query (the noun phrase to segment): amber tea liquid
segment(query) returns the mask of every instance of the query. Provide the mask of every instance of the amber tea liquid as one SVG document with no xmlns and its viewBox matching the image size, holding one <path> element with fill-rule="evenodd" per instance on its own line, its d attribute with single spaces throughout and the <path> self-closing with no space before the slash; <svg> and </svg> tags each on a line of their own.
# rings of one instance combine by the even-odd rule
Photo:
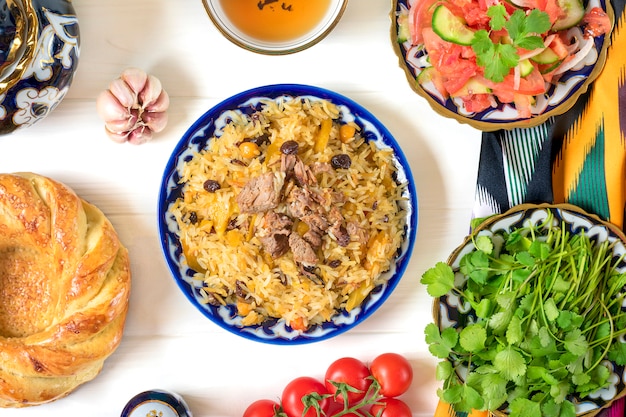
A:
<svg viewBox="0 0 626 417">
<path fill-rule="evenodd" d="M 330 0 L 220 0 L 223 11 L 230 21 L 242 32 L 249 36 L 262 41 L 280 42 L 295 39 L 304 35 L 316 27 L 325 15 L 330 5 Z"/>
</svg>

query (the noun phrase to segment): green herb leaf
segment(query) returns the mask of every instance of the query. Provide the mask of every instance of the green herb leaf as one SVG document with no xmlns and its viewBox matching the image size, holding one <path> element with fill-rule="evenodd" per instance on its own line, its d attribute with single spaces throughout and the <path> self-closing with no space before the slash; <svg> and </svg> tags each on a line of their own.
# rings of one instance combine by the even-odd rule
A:
<svg viewBox="0 0 626 417">
<path fill-rule="evenodd" d="M 516 66 L 519 62 L 519 56 L 515 47 L 509 44 L 501 44 L 499 43 L 494 45 L 491 51 L 483 56 L 481 60 L 485 69 L 485 76 L 489 79 L 495 82 L 502 82 L 505 76 L 509 74 L 510 70 Z"/>
<path fill-rule="evenodd" d="M 612 361 L 616 362 L 619 365 L 626 365 L 626 343 L 613 343 L 608 353 L 608 358 Z"/>
<path fill-rule="evenodd" d="M 575 355 L 583 355 L 587 352 L 588 348 L 588 344 L 586 338 L 579 329 L 575 329 L 566 334 L 565 338 L 564 343 L 565 348 L 570 352 Z"/>
<path fill-rule="evenodd" d="M 546 48 L 542 38 L 539 36 L 527 36 L 521 38 L 515 43 L 518 47 L 529 50 L 532 50 Z"/>
<path fill-rule="evenodd" d="M 484 405 L 484 401 L 480 393 L 476 389 L 466 384 L 462 386 L 462 391 L 461 400 L 454 405 L 461 411 L 468 412 L 472 410 L 478 410 L 482 409 Z"/>
<path fill-rule="evenodd" d="M 538 9 L 532 9 L 528 15 L 525 20 L 525 33 L 532 34 L 541 34 L 545 33 L 550 30 L 551 26 L 549 15 L 545 12 Z"/>
<path fill-rule="evenodd" d="M 486 298 L 483 298 L 479 303 L 474 306 L 477 317 L 485 319 L 491 316 L 493 308 L 493 304 L 492 301 Z"/>
<path fill-rule="evenodd" d="M 475 245 L 478 250 L 488 255 L 492 254 L 493 249 L 494 247 L 491 238 L 485 235 L 479 235 L 475 240 Z"/>
<path fill-rule="evenodd" d="M 524 334 L 522 327 L 522 323 L 520 318 L 516 316 L 513 316 L 510 321 L 507 329 L 506 334 L 507 344 L 514 345 L 519 343 L 523 340 Z"/>
<path fill-rule="evenodd" d="M 511 410 L 510 417 L 541 417 L 541 411 L 539 403 L 523 398 L 516 398 L 511 402 L 510 407 Z"/>
<path fill-rule="evenodd" d="M 443 262 L 438 262 L 436 265 L 428 270 L 423 274 L 420 282 L 425 285 L 427 285 L 427 291 L 430 296 L 435 297 L 440 297 L 448 293 L 454 287 L 454 273 L 449 265 Z"/>
<path fill-rule="evenodd" d="M 570 385 L 567 381 L 562 381 L 558 384 L 550 386 L 550 394 L 553 398 L 556 403 L 561 403 L 565 400 L 567 395 L 570 390 Z"/>
<path fill-rule="evenodd" d="M 511 381 L 522 375 L 526 372 L 526 362 L 521 354 L 511 346 L 509 346 L 496 354 L 493 362 L 495 367 L 499 370 L 503 377 Z"/>
<path fill-rule="evenodd" d="M 436 369 L 435 375 L 437 380 L 442 381 L 446 380 L 447 379 L 454 374 L 454 370 L 451 363 L 450 362 L 446 360 L 447 361 L 442 361 L 437 364 Z"/>
<path fill-rule="evenodd" d="M 492 410 L 499 409 L 505 402 L 507 398 L 507 381 L 498 374 L 487 374 L 482 384 L 483 388 L 483 393 L 487 409 Z"/>
<path fill-rule="evenodd" d="M 478 65 L 484 68 L 485 77 L 495 82 L 500 82 L 519 64 L 519 55 L 516 48 L 531 50 L 546 47 L 540 35 L 547 32 L 551 26 L 548 14 L 537 9 L 533 9 L 528 15 L 519 8 L 509 17 L 504 6 L 500 4 L 488 7 L 487 14 L 490 18 L 490 28 L 495 31 L 506 29 L 508 35 L 506 42 L 502 40 L 492 40 L 489 33 L 485 30 L 480 30 L 476 32 L 471 45 L 476 55 Z"/>
<path fill-rule="evenodd" d="M 556 321 L 559 316 L 559 311 L 553 298 L 548 298 L 544 303 L 544 309 L 546 316 L 547 319 L 551 322 Z"/>
<path fill-rule="evenodd" d="M 488 8 L 487 15 L 491 18 L 489 23 L 492 30 L 498 31 L 504 28 L 505 22 L 506 24 L 508 14 L 504 5 L 500 4 Z"/>
<path fill-rule="evenodd" d="M 476 324 L 472 324 L 467 326 L 463 328 L 460 334 L 460 344 L 466 351 L 471 352 L 477 352 L 483 350 L 485 347 L 485 343 L 487 335 L 485 328 L 480 325 Z"/>
<path fill-rule="evenodd" d="M 429 347 L 429 351 L 434 356 L 443 359 L 448 357 L 452 350 L 456 345 L 458 341 L 458 335 L 454 328 L 449 327 L 440 332 L 439 327 L 433 323 L 429 323 L 425 329 L 425 340 Z"/>
<path fill-rule="evenodd" d="M 535 263 L 535 259 L 533 255 L 526 251 L 521 251 L 523 252 L 518 252 L 516 255 L 516 260 L 522 264 L 523 265 L 528 267 L 532 267 Z"/>
<path fill-rule="evenodd" d="M 520 9 L 516 9 L 510 17 L 508 21 L 504 25 L 507 30 L 508 34 L 513 42 L 523 37 L 526 32 L 526 15 L 524 11 Z"/>
</svg>

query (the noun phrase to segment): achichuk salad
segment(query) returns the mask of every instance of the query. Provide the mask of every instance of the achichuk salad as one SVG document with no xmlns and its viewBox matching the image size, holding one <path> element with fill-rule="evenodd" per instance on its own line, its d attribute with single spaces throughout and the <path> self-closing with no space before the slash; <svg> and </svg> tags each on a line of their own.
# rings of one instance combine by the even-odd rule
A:
<svg viewBox="0 0 626 417">
<path fill-rule="evenodd" d="M 500 103 L 513 103 L 521 118 L 529 118 L 537 96 L 546 93 L 552 83 L 556 83 L 561 76 L 584 60 L 594 46 L 594 37 L 611 32 L 612 21 L 601 7 L 585 8 L 580 0 L 414 0 L 398 15 L 398 39 L 400 43 L 410 43 L 411 47 L 424 48 L 424 67 L 416 78 L 419 83 L 433 85 L 444 99 L 451 98 L 462 103 L 465 110 L 470 113 L 483 111 Z"/>
</svg>

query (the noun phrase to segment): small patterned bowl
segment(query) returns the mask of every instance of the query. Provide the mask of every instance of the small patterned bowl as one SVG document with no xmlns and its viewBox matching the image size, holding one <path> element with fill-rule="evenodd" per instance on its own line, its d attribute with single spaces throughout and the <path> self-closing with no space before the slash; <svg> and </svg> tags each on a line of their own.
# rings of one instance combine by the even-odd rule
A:
<svg viewBox="0 0 626 417">
<path fill-rule="evenodd" d="M 328 5 L 326 10 L 315 10 L 315 5 L 322 1 L 300 0 L 288 2 L 281 2 L 269 0 L 246 0 L 229 3 L 233 5 L 237 3 L 248 8 L 240 13 L 244 18 L 240 19 L 228 8 L 223 6 L 224 0 L 202 0 L 205 8 L 211 20 L 219 31 L 230 41 L 238 46 L 253 52 L 270 55 L 283 55 L 298 52 L 315 45 L 327 36 L 340 21 L 349 0 L 327 0 Z M 266 18 L 265 24 L 256 27 L 243 25 L 251 21 L 263 22 Z M 318 16 L 319 20 L 308 20 L 307 16 Z M 281 24 L 284 20 L 279 19 L 283 16 L 289 24 Z M 281 27 L 281 32 L 268 29 Z M 303 13 L 298 12 L 305 8 Z"/>
<path fill-rule="evenodd" d="M 170 269 L 179 287 L 190 302 L 211 321 L 230 332 L 251 340 L 282 345 L 304 344 L 328 339 L 353 328 L 370 316 L 386 301 L 399 282 L 408 264 L 416 236 L 418 207 L 416 191 L 409 165 L 400 147 L 387 129 L 368 111 L 355 102 L 335 92 L 312 86 L 293 84 L 280 84 L 260 87 L 243 92 L 227 99 L 210 109 L 192 125 L 175 148 L 165 168 L 158 203 L 158 223 L 163 253 Z M 349 312 L 343 310 L 336 313 L 330 320 L 301 331 L 292 330 L 283 320 L 273 319 L 257 325 L 243 325 L 234 305 L 213 306 L 203 301 L 202 290 L 203 282 L 194 278 L 196 273 L 188 267 L 182 250 L 177 222 L 169 210 L 170 205 L 180 197 L 184 186 L 180 181 L 185 161 L 201 150 L 205 148 L 216 132 L 220 131 L 229 120 L 228 115 L 233 111 L 250 113 L 262 107 L 264 100 L 282 100 L 297 97 L 328 100 L 341 108 L 340 121 L 357 123 L 365 140 L 374 141 L 378 147 L 392 149 L 397 170 L 397 181 L 407 184 L 403 209 L 407 212 L 404 239 L 389 270 L 383 274 L 387 281 L 375 287 L 360 305 Z"/>
<path fill-rule="evenodd" d="M 513 105 L 498 102 L 498 106 L 478 113 L 467 112 L 460 101 L 442 97 L 433 86 L 422 86 L 416 80 L 421 71 L 428 66 L 428 55 L 420 46 L 411 45 L 410 41 L 400 43 L 398 36 L 398 16 L 418 0 L 393 0 L 390 16 L 391 22 L 391 41 L 401 67 L 412 89 L 427 100 L 431 107 L 438 113 L 483 131 L 493 131 L 501 129 L 526 128 L 537 126 L 554 116 L 561 114 L 570 109 L 601 72 L 606 60 L 607 49 L 610 43 L 610 33 L 596 37 L 594 46 L 580 64 L 563 74 L 557 84 L 553 84 L 545 94 L 537 97 L 537 102 L 532 107 L 530 118 L 521 118 L 519 113 Z M 584 6 L 588 8 L 598 6 L 604 9 L 613 23 L 615 18 L 610 0 L 583 0 Z"/>
<path fill-rule="evenodd" d="M 155 389 L 139 393 L 129 400 L 122 411 L 120 417 L 192 417 L 192 413 L 183 397 L 176 393 L 159 389 Z"/>
<path fill-rule="evenodd" d="M 11 2 L 2 2 L 0 9 L 0 79 L 2 87 L 0 91 L 0 134 L 8 134 L 18 129 L 30 126 L 47 116 L 61 101 L 67 93 L 78 63 L 79 51 L 79 30 L 77 18 L 71 0 L 18 0 Z"/>
</svg>

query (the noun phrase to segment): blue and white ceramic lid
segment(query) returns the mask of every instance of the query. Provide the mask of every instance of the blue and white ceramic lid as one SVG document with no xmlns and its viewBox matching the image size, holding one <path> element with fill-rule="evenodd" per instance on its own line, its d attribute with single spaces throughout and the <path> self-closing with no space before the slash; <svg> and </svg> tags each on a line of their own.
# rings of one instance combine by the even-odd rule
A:
<svg viewBox="0 0 626 417">
<path fill-rule="evenodd" d="M 121 414 L 122 417 L 192 417 L 192 413 L 183 398 L 178 394 L 162 390 L 150 390 L 138 394 L 131 399 L 126 405 Z"/>
</svg>

